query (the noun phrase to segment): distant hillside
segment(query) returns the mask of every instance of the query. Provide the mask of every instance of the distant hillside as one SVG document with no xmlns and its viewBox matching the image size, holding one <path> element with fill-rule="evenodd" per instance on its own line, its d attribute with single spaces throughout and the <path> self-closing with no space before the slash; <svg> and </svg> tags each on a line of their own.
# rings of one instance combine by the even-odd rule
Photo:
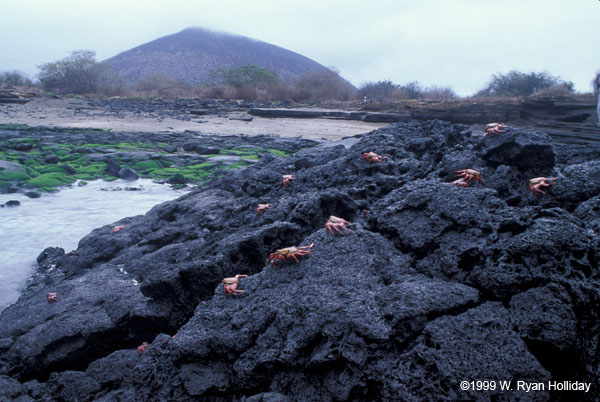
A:
<svg viewBox="0 0 600 402">
<path fill-rule="evenodd" d="M 136 81 L 147 74 L 159 72 L 192 84 L 199 84 L 210 81 L 209 72 L 221 68 L 228 68 L 251 64 L 256 64 L 276 73 L 279 78 L 288 83 L 309 72 L 326 70 L 326 67 L 302 55 L 268 43 L 242 36 L 196 28 L 188 28 L 178 33 L 162 37 L 119 54 L 106 60 L 116 72 Z"/>
</svg>

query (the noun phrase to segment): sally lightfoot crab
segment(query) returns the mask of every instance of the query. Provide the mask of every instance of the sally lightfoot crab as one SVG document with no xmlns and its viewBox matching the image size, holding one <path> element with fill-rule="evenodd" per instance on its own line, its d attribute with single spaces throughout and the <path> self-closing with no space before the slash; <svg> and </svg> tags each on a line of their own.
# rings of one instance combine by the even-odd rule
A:
<svg viewBox="0 0 600 402">
<path fill-rule="evenodd" d="M 46 299 L 48 303 L 52 303 L 58 301 L 58 294 L 55 292 L 50 292 L 52 293 L 47 293 L 46 298 Z"/>
<path fill-rule="evenodd" d="M 258 204 L 257 209 L 256 208 L 257 215 L 262 215 L 262 213 L 266 211 L 268 209 L 272 207 L 272 205 L 270 204 Z"/>
<path fill-rule="evenodd" d="M 291 181 L 295 179 L 295 176 L 290 174 L 286 174 L 288 175 L 282 175 L 282 183 L 284 187 L 287 187 L 291 182 Z"/>
<path fill-rule="evenodd" d="M 458 174 L 456 174 L 455 177 L 460 177 L 463 181 L 468 182 L 469 182 L 474 179 L 475 180 L 479 182 L 483 181 L 482 180 L 480 172 L 477 171 L 473 169 L 462 169 L 454 172 Z"/>
<path fill-rule="evenodd" d="M 386 159 L 387 159 L 387 156 L 378 155 L 377 153 L 373 152 L 369 152 L 367 153 L 363 153 L 362 156 L 364 161 L 371 163 L 377 163 L 381 162 Z"/>
<path fill-rule="evenodd" d="M 506 132 L 505 128 L 508 128 L 508 126 L 502 123 L 490 123 L 488 124 L 487 124 L 484 130 L 484 137 L 488 135 L 489 134 L 495 134 L 504 133 Z"/>
<path fill-rule="evenodd" d="M 543 177 L 537 177 L 539 178 L 534 178 L 529 180 L 529 188 L 533 193 L 538 194 L 545 194 L 547 193 L 542 190 L 542 187 L 547 187 L 551 185 L 556 183 L 557 178 L 555 177 L 551 178 Z"/>
<path fill-rule="evenodd" d="M 314 242 L 308 246 L 297 247 L 293 246 L 287 248 L 279 249 L 275 252 L 269 255 L 266 263 L 267 266 L 272 263 L 274 268 L 278 260 L 280 260 L 284 262 L 293 258 L 298 264 L 299 262 L 296 256 L 302 256 L 310 254 L 313 250 Z"/>
<path fill-rule="evenodd" d="M 239 293 L 243 293 L 245 291 L 237 289 L 237 287 L 239 282 L 239 278 L 247 277 L 247 275 L 242 275 L 238 274 L 233 277 L 225 278 L 222 280 L 223 286 L 223 290 L 225 295 L 229 294 L 236 295 Z"/>
<path fill-rule="evenodd" d="M 150 345 L 148 342 L 143 342 L 142 344 L 137 347 L 137 352 L 140 357 L 143 353 Z"/>
<path fill-rule="evenodd" d="M 351 231 L 350 229 L 345 226 L 353 224 L 341 218 L 331 215 L 325 225 L 325 229 L 332 234 L 334 234 L 334 230 L 338 232 L 338 233 L 345 234 L 339 229 L 343 229 L 347 231 Z"/>
</svg>

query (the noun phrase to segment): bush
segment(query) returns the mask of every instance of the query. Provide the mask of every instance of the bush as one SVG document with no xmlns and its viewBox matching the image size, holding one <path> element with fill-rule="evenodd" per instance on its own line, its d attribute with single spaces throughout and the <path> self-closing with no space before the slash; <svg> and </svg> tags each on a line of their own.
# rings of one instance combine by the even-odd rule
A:
<svg viewBox="0 0 600 402">
<path fill-rule="evenodd" d="M 533 72 L 529 73 L 525 73 L 514 70 L 506 74 L 497 73 L 493 75 L 489 84 L 484 88 L 474 95 L 477 96 L 492 96 L 509 97 L 528 96 L 545 89 L 556 86 L 563 86 L 569 93 L 573 93 L 573 83 L 564 81 L 558 77 L 553 76 L 546 72 L 538 73 Z"/>
<path fill-rule="evenodd" d="M 266 69 L 254 64 L 225 69 L 225 68 L 211 71 L 210 76 L 225 84 L 230 85 L 236 88 L 243 88 L 266 89 L 273 87 L 279 82 L 275 74 Z"/>
<path fill-rule="evenodd" d="M 100 74 L 95 58 L 95 52 L 88 50 L 73 51 L 70 56 L 58 61 L 44 64 L 37 66 L 40 70 L 38 77 L 44 90 L 62 93 L 84 94 L 85 93 L 95 93 L 98 88 L 98 81 Z"/>
<path fill-rule="evenodd" d="M 32 86 L 33 84 L 31 80 L 23 73 L 19 71 L 13 70 L 15 71 L 9 71 L 0 73 L 0 87 L 13 87 Z"/>
<path fill-rule="evenodd" d="M 457 99 L 458 96 L 451 87 L 441 87 L 433 86 L 429 87 L 422 91 L 421 97 L 428 100 L 447 101 Z"/>
<path fill-rule="evenodd" d="M 183 96 L 191 91 L 191 85 L 175 79 L 161 72 L 155 72 L 146 75 L 139 79 L 133 88 L 136 93 L 140 93 L 147 96 L 157 96 L 172 97 Z"/>
<path fill-rule="evenodd" d="M 395 91 L 398 89 L 398 86 L 394 84 L 389 80 L 382 81 L 374 82 L 369 82 L 362 85 L 359 89 L 357 93 L 357 99 L 364 99 L 365 97 L 369 100 L 378 101 L 376 102 L 388 101 L 392 99 Z"/>
<path fill-rule="evenodd" d="M 319 102 L 336 100 L 341 101 L 347 101 L 352 97 L 354 90 L 350 84 L 341 78 L 338 72 L 334 68 L 329 70 L 309 73 L 299 78 L 295 85 L 293 96 L 293 100 L 299 102 Z"/>
</svg>

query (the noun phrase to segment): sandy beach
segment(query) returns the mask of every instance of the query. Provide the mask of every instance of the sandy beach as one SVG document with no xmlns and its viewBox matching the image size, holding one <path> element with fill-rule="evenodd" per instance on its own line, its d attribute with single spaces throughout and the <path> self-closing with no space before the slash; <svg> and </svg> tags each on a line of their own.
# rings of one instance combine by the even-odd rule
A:
<svg viewBox="0 0 600 402">
<path fill-rule="evenodd" d="M 151 113 L 139 113 L 131 111 L 123 111 L 119 113 L 101 108 L 91 106 L 85 98 L 67 98 L 59 99 L 37 98 L 25 104 L 0 104 L 0 124 L 23 124 L 31 126 L 90 128 L 129 132 L 167 132 L 174 133 L 188 131 L 196 132 L 200 134 L 230 135 L 237 134 L 255 135 L 266 134 L 284 137 L 299 137 L 315 139 L 335 140 L 368 132 L 386 126 L 388 123 L 368 123 L 360 121 L 331 119 L 267 118 L 253 116 L 252 121 L 237 120 L 237 118 L 244 117 L 245 113 L 237 111 L 228 114 L 196 116 L 182 112 L 181 116 L 164 117 Z"/>
</svg>

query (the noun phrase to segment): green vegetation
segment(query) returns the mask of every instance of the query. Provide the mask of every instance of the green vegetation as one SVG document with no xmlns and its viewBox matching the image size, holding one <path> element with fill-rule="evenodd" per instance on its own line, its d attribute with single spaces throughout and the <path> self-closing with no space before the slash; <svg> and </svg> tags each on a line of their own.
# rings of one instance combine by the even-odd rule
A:
<svg viewBox="0 0 600 402">
<path fill-rule="evenodd" d="M 75 181 L 72 177 L 70 177 L 63 173 L 46 173 L 31 179 L 27 181 L 27 185 L 31 187 L 37 188 L 46 191 L 53 190 L 57 187 L 68 185 Z"/>
<path fill-rule="evenodd" d="M 553 76 L 545 72 L 539 73 L 533 72 L 529 73 L 525 73 L 514 70 L 506 74 L 497 73 L 493 75 L 488 85 L 477 93 L 476 96 L 490 96 L 513 97 L 534 95 L 543 91 L 554 91 L 558 90 L 563 92 L 563 94 L 572 94 L 574 91 L 574 83 L 562 80 L 560 77 Z"/>
<path fill-rule="evenodd" d="M 163 155 L 161 150 L 168 144 L 155 142 L 86 143 L 69 144 L 65 143 L 51 143 L 33 136 L 21 137 L 0 137 L 0 159 L 18 164 L 15 172 L 0 167 L 0 189 L 15 186 L 22 189 L 33 188 L 43 191 L 55 191 L 58 187 L 72 184 L 75 180 L 87 181 L 101 179 L 108 181 L 116 180 L 116 177 L 108 175 L 106 162 L 93 158 L 86 152 L 76 151 L 91 149 L 110 154 L 113 159 L 119 166 L 132 168 L 142 177 L 169 181 L 173 178 L 174 186 L 181 187 L 181 181 L 192 183 L 204 183 L 221 176 L 227 170 L 246 167 L 266 153 L 279 157 L 286 157 L 290 155 L 289 151 L 263 146 L 237 146 L 221 148 L 217 153 L 210 155 L 200 155 L 191 159 L 176 160 L 184 166 L 175 166 L 171 154 Z M 46 163 L 48 154 L 58 155 L 59 163 Z M 224 160 L 218 156 L 237 156 L 239 160 Z M 22 126 L 12 126 L 11 131 L 22 131 Z M 84 129 L 70 129 L 76 132 L 88 131 Z M 27 126 L 27 131 L 35 132 Z M 149 150 L 153 156 L 147 157 Z M 37 127 L 37 131 L 45 129 Z"/>
</svg>

